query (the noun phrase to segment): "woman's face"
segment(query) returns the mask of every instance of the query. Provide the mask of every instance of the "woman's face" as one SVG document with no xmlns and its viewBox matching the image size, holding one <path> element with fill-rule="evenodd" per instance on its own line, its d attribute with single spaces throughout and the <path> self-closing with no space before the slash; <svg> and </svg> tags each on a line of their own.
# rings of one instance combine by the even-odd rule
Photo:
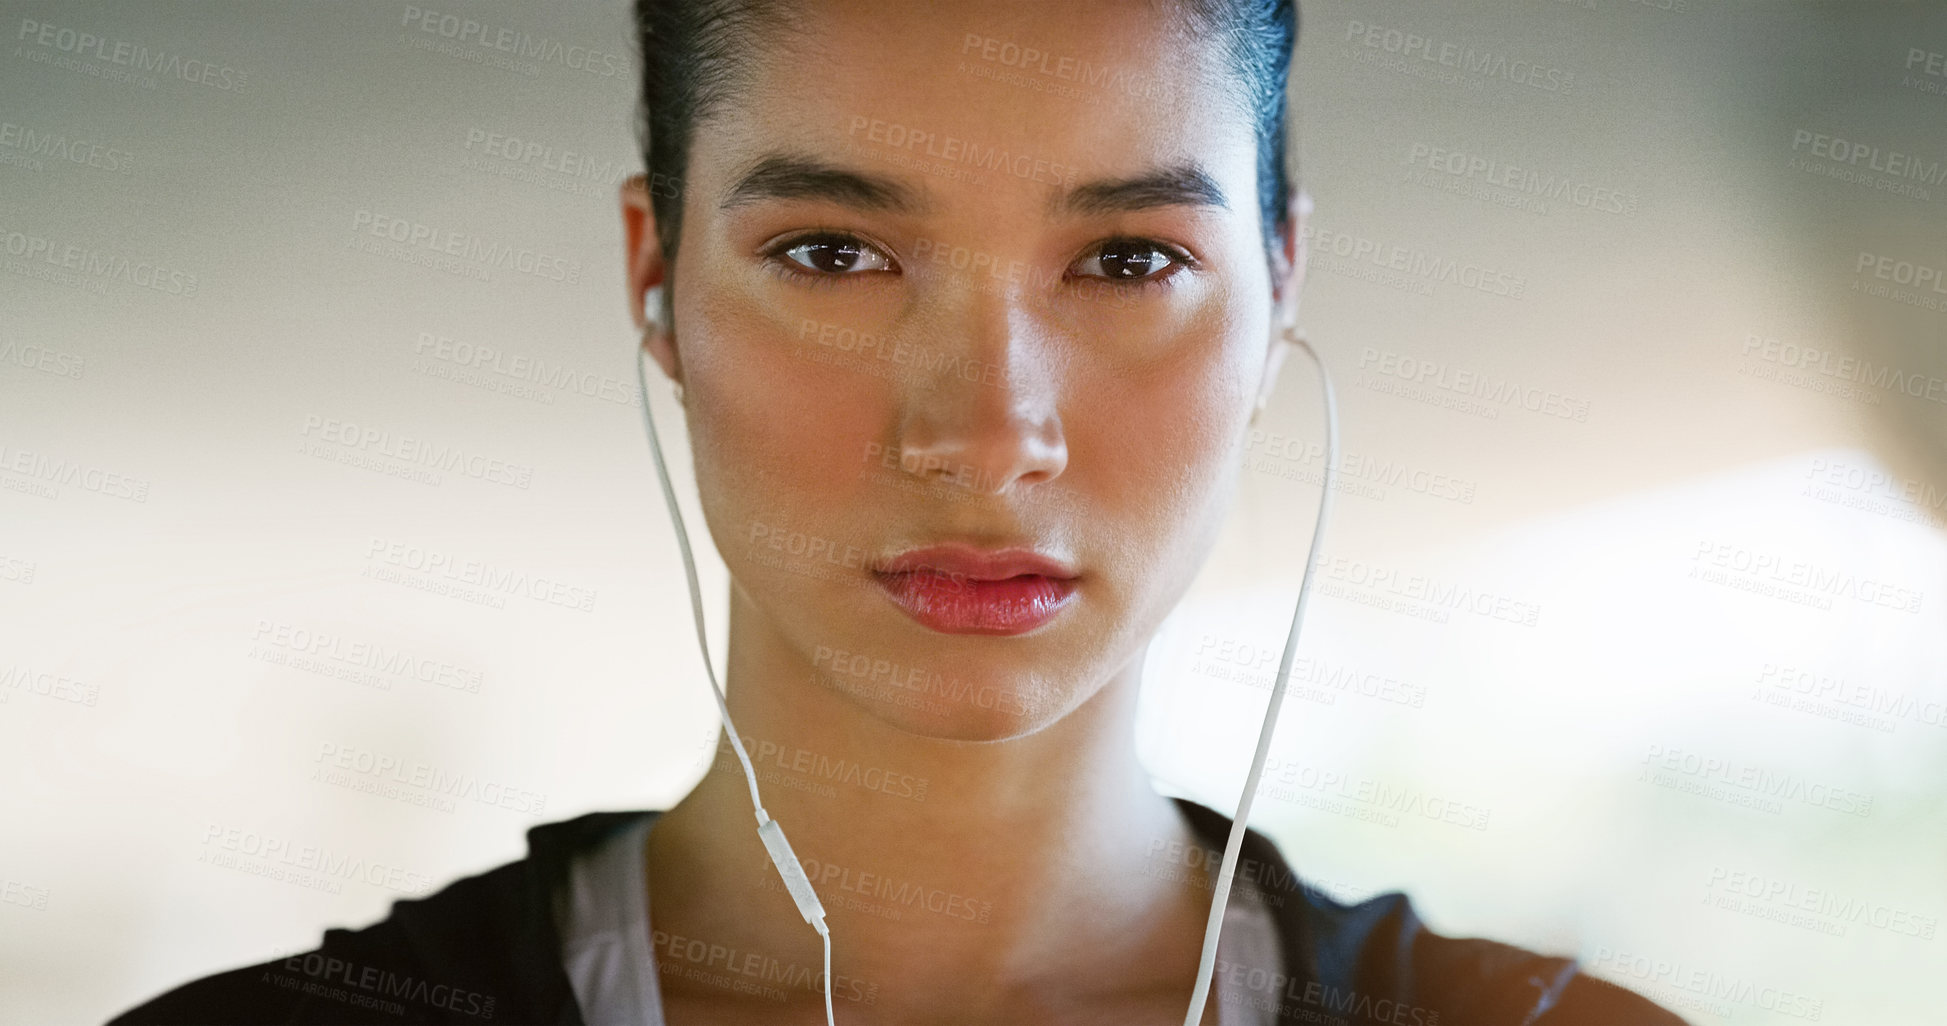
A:
<svg viewBox="0 0 1947 1026">
<path fill-rule="evenodd" d="M 1135 657 L 1193 578 L 1231 502 L 1244 426 L 1268 371 L 1274 297 L 1257 208 L 1256 139 L 1213 47 L 1178 37 L 1174 20 L 1140 4 L 803 4 L 799 26 L 760 43 L 751 78 L 693 137 L 674 290 L 673 353 L 652 339 L 649 349 L 683 382 L 701 506 L 742 601 L 762 622 L 739 625 L 773 659 L 904 730 L 941 738 L 993 741 L 1041 729 L 1087 700 Z M 977 570 L 969 577 L 877 573 L 903 552 L 950 544 L 1033 551 L 1063 564 L 1073 579 L 992 581 L 1019 568 Z"/>
</svg>

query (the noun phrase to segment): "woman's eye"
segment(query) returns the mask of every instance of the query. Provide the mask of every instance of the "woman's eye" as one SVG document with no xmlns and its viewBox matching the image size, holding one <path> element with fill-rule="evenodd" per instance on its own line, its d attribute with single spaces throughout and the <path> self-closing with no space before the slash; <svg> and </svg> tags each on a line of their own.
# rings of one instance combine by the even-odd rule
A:
<svg viewBox="0 0 1947 1026">
<path fill-rule="evenodd" d="M 1105 278 L 1111 281 L 1135 283 L 1151 280 L 1172 266 L 1186 264 L 1188 260 L 1180 251 L 1162 244 L 1143 240 L 1123 239 L 1104 243 L 1076 265 L 1084 276 Z"/>
<path fill-rule="evenodd" d="M 776 255 L 805 270 L 830 275 L 842 275 L 858 271 L 889 270 L 892 262 L 880 250 L 856 238 L 840 235 L 818 235 L 791 240 L 775 251 Z"/>
</svg>

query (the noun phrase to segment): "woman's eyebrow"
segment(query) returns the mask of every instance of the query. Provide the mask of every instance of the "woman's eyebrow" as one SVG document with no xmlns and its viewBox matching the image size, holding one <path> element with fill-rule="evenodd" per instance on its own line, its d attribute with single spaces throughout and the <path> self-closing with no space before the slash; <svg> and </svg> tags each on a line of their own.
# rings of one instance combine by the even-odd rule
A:
<svg viewBox="0 0 1947 1026">
<path fill-rule="evenodd" d="M 1097 180 L 1080 184 L 1050 197 L 1049 212 L 1052 217 L 1072 217 L 1131 211 L 1171 205 L 1207 206 L 1228 210 L 1227 198 L 1216 182 L 1195 160 L 1154 169 L 1129 177 Z"/>
<path fill-rule="evenodd" d="M 719 208 L 725 210 L 766 199 L 821 199 L 862 209 L 918 214 L 932 208 L 924 194 L 889 177 L 857 170 L 813 158 L 783 153 L 770 153 L 755 161 L 729 188 Z"/>
<path fill-rule="evenodd" d="M 858 170 L 811 157 L 785 153 L 769 153 L 755 161 L 728 189 L 719 207 L 724 210 L 767 199 L 820 199 L 861 209 L 911 214 L 924 213 L 934 208 L 927 194 L 888 176 Z M 1107 214 L 1176 205 L 1203 206 L 1230 209 L 1224 191 L 1195 160 L 1123 177 L 1088 181 L 1051 195 L 1048 209 L 1051 217 L 1059 218 Z"/>
</svg>

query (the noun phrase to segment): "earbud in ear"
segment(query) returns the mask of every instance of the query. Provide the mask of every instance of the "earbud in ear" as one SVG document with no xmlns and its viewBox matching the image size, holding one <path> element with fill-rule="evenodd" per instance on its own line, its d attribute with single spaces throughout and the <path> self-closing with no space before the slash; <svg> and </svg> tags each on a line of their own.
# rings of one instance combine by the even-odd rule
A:
<svg viewBox="0 0 1947 1026">
<path fill-rule="evenodd" d="M 1254 426 L 1268 404 L 1270 386 L 1275 379 L 1277 369 L 1281 366 L 1285 351 L 1274 349 L 1267 373 L 1266 386 L 1259 392 L 1247 426 Z M 1295 345 L 1306 349 L 1307 343 L 1304 334 L 1292 321 L 1274 326 L 1271 346 Z"/>
<path fill-rule="evenodd" d="M 645 341 L 651 336 L 665 330 L 662 318 L 662 286 L 656 286 L 645 290 L 643 301 L 643 310 L 644 324 L 642 332 Z M 683 383 L 680 379 L 672 381 L 673 394 L 680 405 L 686 401 Z"/>
<path fill-rule="evenodd" d="M 644 334 L 662 331 L 662 286 L 654 286 L 645 291 L 643 299 Z"/>
</svg>

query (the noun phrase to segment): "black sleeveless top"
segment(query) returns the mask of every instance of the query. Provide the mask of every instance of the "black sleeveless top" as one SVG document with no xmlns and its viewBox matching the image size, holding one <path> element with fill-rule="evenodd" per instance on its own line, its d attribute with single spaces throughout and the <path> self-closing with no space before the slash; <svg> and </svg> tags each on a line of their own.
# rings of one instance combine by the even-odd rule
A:
<svg viewBox="0 0 1947 1026">
<path fill-rule="evenodd" d="M 527 857 L 457 881 L 428 897 L 397 900 L 387 918 L 361 929 L 327 928 L 319 948 L 293 957 L 234 969 L 190 981 L 114 1017 L 107 1026 L 158 1024 L 585 1024 L 564 965 L 553 909 L 574 857 L 655 811 L 598 811 L 529 828 Z M 1223 1001 L 1248 1000 L 1283 1024 L 1346 1026 L 1684 1026 L 1684 1020 L 1635 993 L 1580 972 L 1577 962 L 1483 939 L 1446 937 L 1426 928 L 1403 893 L 1391 892 L 1348 906 L 1301 882 L 1268 838 L 1252 829 L 1245 834 L 1233 900 L 1259 900 L 1276 920 L 1282 966 L 1219 965 L 1211 988 Z M 1210 847 L 1222 851 L 1231 819 L 1203 805 L 1175 799 L 1192 826 Z"/>
</svg>

